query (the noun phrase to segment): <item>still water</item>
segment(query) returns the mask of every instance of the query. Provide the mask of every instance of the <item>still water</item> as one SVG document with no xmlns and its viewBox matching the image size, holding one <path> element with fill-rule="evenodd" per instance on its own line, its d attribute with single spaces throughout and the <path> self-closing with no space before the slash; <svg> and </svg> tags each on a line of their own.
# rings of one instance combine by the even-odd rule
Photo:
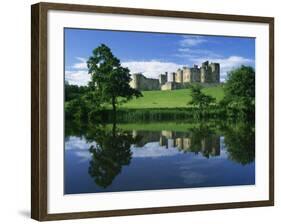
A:
<svg viewBox="0 0 281 224">
<path fill-rule="evenodd" d="M 168 123 L 170 124 L 126 125 L 118 125 L 89 127 L 78 130 L 74 128 L 66 130 L 65 145 L 65 175 L 64 186 L 65 194 L 126 191 L 185 188 L 246 185 L 255 185 L 255 139 L 254 128 L 248 125 L 233 125 L 225 127 L 211 127 L 207 125 L 182 125 Z"/>
</svg>

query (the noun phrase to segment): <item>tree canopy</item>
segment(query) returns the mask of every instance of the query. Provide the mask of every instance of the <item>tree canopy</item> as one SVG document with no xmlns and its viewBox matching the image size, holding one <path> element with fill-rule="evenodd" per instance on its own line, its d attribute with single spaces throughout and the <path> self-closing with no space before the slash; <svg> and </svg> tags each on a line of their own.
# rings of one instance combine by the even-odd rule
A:
<svg viewBox="0 0 281 224">
<path fill-rule="evenodd" d="M 225 97 L 230 100 L 232 100 L 242 98 L 247 98 L 250 100 L 254 100 L 255 96 L 255 72 L 253 68 L 249 66 L 242 66 L 229 72 L 225 86 Z"/>
<path fill-rule="evenodd" d="M 211 96 L 205 94 L 201 91 L 202 87 L 198 85 L 192 85 L 191 88 L 191 95 L 192 99 L 190 103 L 189 104 L 200 107 L 199 108 L 199 109 L 203 109 L 210 105 L 213 102 L 215 102 L 215 98 L 214 98 Z"/>
<path fill-rule="evenodd" d="M 116 111 L 116 106 L 117 104 L 128 100 L 135 96 L 136 97 L 142 96 L 139 91 L 130 87 L 129 83 L 131 80 L 130 76 L 129 69 L 121 66 L 120 61 L 117 57 L 115 57 L 111 51 L 111 49 L 104 44 L 101 44 L 100 46 L 94 49 L 92 55 L 87 62 L 88 71 L 91 76 L 91 80 L 88 86 L 93 90 L 98 93 L 98 95 L 103 102 L 106 102 L 111 104 L 114 111 Z"/>
<path fill-rule="evenodd" d="M 249 66 L 242 66 L 229 72 L 224 89 L 225 95 L 223 102 L 230 110 L 234 110 L 240 115 L 245 117 L 254 116 L 255 108 L 255 72 L 253 68 Z"/>
</svg>

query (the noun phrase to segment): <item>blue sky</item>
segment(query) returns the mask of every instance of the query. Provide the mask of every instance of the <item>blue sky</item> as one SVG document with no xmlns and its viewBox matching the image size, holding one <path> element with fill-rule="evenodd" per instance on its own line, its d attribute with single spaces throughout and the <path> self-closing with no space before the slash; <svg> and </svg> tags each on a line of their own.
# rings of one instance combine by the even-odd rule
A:
<svg viewBox="0 0 281 224">
<path fill-rule="evenodd" d="M 146 77 L 157 78 L 160 73 L 168 72 L 172 72 L 181 67 L 186 66 L 193 66 L 195 63 L 199 65 L 206 60 L 213 62 L 217 62 L 221 64 L 221 81 L 224 81 L 228 71 L 243 64 L 255 67 L 255 38 L 193 35 L 181 34 L 168 34 L 137 32 L 111 31 L 99 30 L 75 29 L 65 28 L 65 79 L 71 84 L 86 85 L 90 77 L 87 71 L 86 61 L 91 54 L 93 49 L 103 43 L 110 47 L 114 55 L 119 58 L 123 66 L 129 68 L 131 73 L 142 72 Z"/>
</svg>

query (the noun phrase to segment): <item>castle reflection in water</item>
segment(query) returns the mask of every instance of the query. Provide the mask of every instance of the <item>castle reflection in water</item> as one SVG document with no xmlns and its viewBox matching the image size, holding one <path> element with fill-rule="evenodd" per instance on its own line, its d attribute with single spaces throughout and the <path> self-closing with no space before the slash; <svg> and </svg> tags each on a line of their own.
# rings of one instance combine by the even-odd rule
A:
<svg viewBox="0 0 281 224">
<path fill-rule="evenodd" d="M 140 137 L 140 140 L 134 145 L 137 147 L 142 147 L 146 144 L 152 142 L 159 142 L 159 146 L 163 146 L 168 149 L 171 148 L 176 148 L 180 151 L 184 152 L 184 153 L 188 152 L 201 153 L 204 157 L 216 156 L 220 156 L 220 136 L 215 134 L 201 135 L 197 135 L 191 132 L 182 132 L 168 131 L 164 130 L 160 132 L 135 131 L 135 130 L 132 132 L 134 137 Z"/>
</svg>

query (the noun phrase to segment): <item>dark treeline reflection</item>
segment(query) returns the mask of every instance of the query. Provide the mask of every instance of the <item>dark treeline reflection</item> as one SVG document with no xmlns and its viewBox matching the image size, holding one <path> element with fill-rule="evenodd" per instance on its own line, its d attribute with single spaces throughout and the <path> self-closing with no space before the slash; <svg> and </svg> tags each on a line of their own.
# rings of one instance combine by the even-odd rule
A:
<svg viewBox="0 0 281 224">
<path fill-rule="evenodd" d="M 255 157 L 255 129 L 253 125 L 245 123 L 241 123 L 224 125 L 212 125 L 200 123 L 188 128 L 184 131 L 177 131 L 165 130 L 165 124 L 163 124 L 163 130 L 158 131 L 152 130 L 135 130 L 132 128 L 124 130 L 115 124 L 107 125 L 96 125 L 84 126 L 81 124 L 69 125 L 66 129 L 66 138 L 69 136 L 84 136 L 89 143 L 92 143 L 89 149 L 91 156 L 88 172 L 98 186 L 105 188 L 111 185 L 115 177 L 122 171 L 122 167 L 130 164 L 132 157 L 131 146 L 142 147 L 148 143 L 155 142 L 159 142 L 159 146 L 163 146 L 163 150 L 167 150 L 175 148 L 184 153 L 192 153 L 204 156 L 206 158 L 220 156 L 222 147 L 227 150 L 228 159 L 240 164 L 245 165 L 254 161 Z M 222 141 L 225 145 L 222 146 Z"/>
<path fill-rule="evenodd" d="M 120 129 L 117 129 L 116 124 L 113 124 L 111 129 L 98 125 L 93 126 L 87 132 L 85 136 L 88 142 L 95 142 L 95 144 L 90 146 L 89 151 L 92 157 L 90 163 L 88 172 L 94 179 L 97 185 L 101 187 L 105 188 L 110 185 L 116 176 L 121 172 L 122 166 L 129 165 L 131 160 L 132 154 L 130 149 L 131 145 L 137 143 L 137 137 L 133 137 L 133 135 Z"/>
<path fill-rule="evenodd" d="M 224 127 L 224 135 L 225 139 L 224 141 L 230 157 L 230 159 L 234 161 L 243 165 L 247 164 L 255 160 L 255 131 L 254 126 L 243 123 L 242 123 L 238 125 L 233 127 Z"/>
</svg>

